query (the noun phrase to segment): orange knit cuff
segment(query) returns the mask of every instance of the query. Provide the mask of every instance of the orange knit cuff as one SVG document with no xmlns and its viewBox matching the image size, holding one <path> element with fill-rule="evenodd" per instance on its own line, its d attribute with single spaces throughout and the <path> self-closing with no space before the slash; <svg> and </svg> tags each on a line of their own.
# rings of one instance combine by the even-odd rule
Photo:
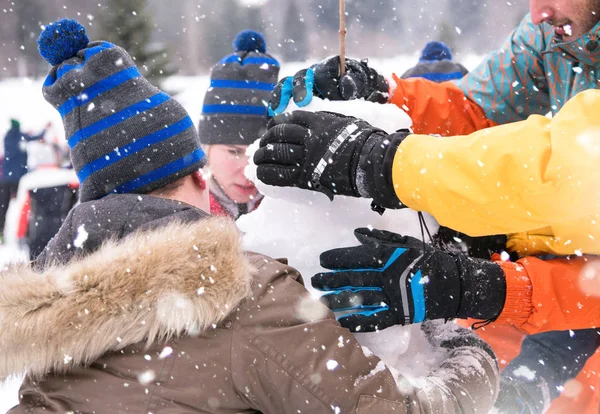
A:
<svg viewBox="0 0 600 414">
<path fill-rule="evenodd" d="M 495 260 L 496 263 L 501 266 L 505 274 L 506 280 L 506 297 L 504 306 L 502 312 L 494 323 L 509 324 L 515 325 L 518 328 L 527 322 L 533 312 L 534 307 L 532 303 L 532 298 L 533 288 L 532 283 L 524 267 L 518 263 Z"/>
</svg>

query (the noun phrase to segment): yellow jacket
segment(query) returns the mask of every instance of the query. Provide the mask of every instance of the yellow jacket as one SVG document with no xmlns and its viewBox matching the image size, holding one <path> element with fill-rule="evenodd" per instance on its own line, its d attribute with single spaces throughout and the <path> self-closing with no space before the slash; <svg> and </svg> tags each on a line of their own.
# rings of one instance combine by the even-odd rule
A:
<svg viewBox="0 0 600 414">
<path fill-rule="evenodd" d="M 392 176 L 397 196 L 408 207 L 431 214 L 443 225 L 473 236 L 496 234 L 509 234 L 508 248 L 524 256 L 548 253 L 562 255 L 585 253 L 600 255 L 600 90 L 587 90 L 574 97 L 551 119 L 536 114 L 523 121 L 485 129 L 465 136 L 437 137 L 426 135 L 411 135 L 402 142 L 394 158 Z"/>
</svg>

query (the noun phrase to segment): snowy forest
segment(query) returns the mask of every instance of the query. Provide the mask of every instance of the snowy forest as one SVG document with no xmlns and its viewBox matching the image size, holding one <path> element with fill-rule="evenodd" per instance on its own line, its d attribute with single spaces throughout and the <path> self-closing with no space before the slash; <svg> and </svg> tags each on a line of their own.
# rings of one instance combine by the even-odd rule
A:
<svg viewBox="0 0 600 414">
<path fill-rule="evenodd" d="M 51 413 L 237 413 L 598 414 L 600 410 L 600 6 L 600 0 L 169 0 L 1 0 L 0 19 L 0 414 Z"/>
</svg>

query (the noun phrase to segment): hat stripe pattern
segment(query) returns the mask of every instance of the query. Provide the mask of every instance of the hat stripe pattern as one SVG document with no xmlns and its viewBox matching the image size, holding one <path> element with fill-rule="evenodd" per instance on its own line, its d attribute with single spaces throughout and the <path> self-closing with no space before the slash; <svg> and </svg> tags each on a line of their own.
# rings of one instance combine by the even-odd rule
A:
<svg viewBox="0 0 600 414">
<path fill-rule="evenodd" d="M 91 125 L 83 129 L 79 129 L 68 139 L 68 143 L 71 149 L 72 149 L 83 140 L 87 139 L 103 131 L 143 112 L 156 107 L 166 102 L 171 99 L 169 95 L 163 92 L 160 92 L 155 95 L 132 105 Z"/>
<path fill-rule="evenodd" d="M 419 77 L 427 79 L 434 82 L 442 82 L 446 81 L 460 79 L 465 75 L 461 72 L 456 70 L 456 72 L 444 73 L 438 73 L 434 72 L 430 73 L 417 74 L 407 77 L 410 78 Z"/>
<path fill-rule="evenodd" d="M 216 113 L 231 114 L 253 115 L 260 116 L 266 116 L 267 112 L 267 109 L 265 105 L 238 105 L 218 104 L 213 105 L 204 105 L 202 111 L 205 114 L 218 114 Z"/>
<path fill-rule="evenodd" d="M 269 57 L 248 57 L 244 59 L 239 55 L 235 54 L 232 54 L 220 60 L 218 64 L 238 63 L 242 66 L 247 64 L 260 65 L 264 64 L 269 65 L 280 66 L 277 60 L 273 58 Z"/>
<path fill-rule="evenodd" d="M 113 192 L 118 193 L 127 193 L 134 192 L 147 185 L 165 178 L 180 171 L 186 167 L 203 161 L 205 154 L 201 148 L 200 148 L 185 156 L 170 163 L 119 186 L 114 189 Z"/>
<path fill-rule="evenodd" d="M 85 64 L 90 58 L 104 50 L 114 47 L 115 46 L 108 42 L 101 42 L 101 44 L 92 48 L 87 49 L 83 52 L 84 58 L 83 62 L 78 64 L 64 64 L 59 67 L 55 74 L 53 71 L 46 79 L 43 86 L 51 86 L 56 81 L 69 72 L 74 69 L 82 69 Z"/>
<path fill-rule="evenodd" d="M 79 181 L 83 182 L 93 173 L 109 166 L 146 148 L 166 140 L 184 131 L 189 128 L 194 126 L 190 117 L 186 116 L 182 120 L 163 129 L 136 140 L 131 143 L 120 148 L 116 148 L 112 153 L 101 157 L 83 166 L 77 174 Z"/>
<path fill-rule="evenodd" d="M 188 114 L 182 106 L 167 94 L 149 83 L 141 74 L 130 55 L 122 48 L 107 42 L 89 42 L 83 26 L 72 20 L 62 20 L 48 25 L 38 40 L 40 53 L 52 66 L 43 88 L 44 96 L 61 114 L 71 152 L 72 163 L 80 181 L 80 198 L 82 202 L 98 199 L 110 194 L 127 192 L 148 193 L 196 171 L 205 164 L 205 156 L 196 130 Z"/>
<path fill-rule="evenodd" d="M 79 95 L 70 97 L 65 103 L 57 109 L 63 118 L 77 107 L 85 104 L 102 94 L 132 79 L 138 78 L 142 76 L 136 67 L 132 67 L 125 69 L 98 82 L 87 89 L 83 90 Z"/>
<path fill-rule="evenodd" d="M 211 83 L 204 97 L 202 109 L 202 115 L 198 127 L 202 142 L 207 145 L 249 145 L 261 136 L 267 126 L 267 108 L 271 93 L 278 81 L 279 65 L 278 61 L 266 52 L 267 48 L 264 37 L 260 33 L 250 30 L 246 30 L 237 34 L 233 43 L 235 52 L 221 59 L 211 70 Z"/>
<path fill-rule="evenodd" d="M 272 83 L 256 81 L 248 80 L 218 80 L 212 79 L 210 85 L 211 88 L 225 88 L 242 89 L 259 90 L 271 92 L 277 84 Z"/>
</svg>

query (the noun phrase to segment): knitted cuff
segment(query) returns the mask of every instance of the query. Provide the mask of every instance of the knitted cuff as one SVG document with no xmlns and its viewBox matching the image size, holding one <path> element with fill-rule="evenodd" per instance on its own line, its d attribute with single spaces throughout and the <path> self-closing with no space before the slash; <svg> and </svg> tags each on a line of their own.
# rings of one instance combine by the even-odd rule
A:
<svg viewBox="0 0 600 414">
<path fill-rule="evenodd" d="M 533 312 L 532 295 L 532 283 L 524 268 L 518 263 L 495 260 L 499 258 L 494 255 L 494 260 L 501 267 L 505 274 L 507 291 L 506 292 L 506 297 L 503 309 L 499 316 L 494 322 L 504 324 L 511 324 L 517 327 L 521 326 L 526 323 Z"/>
<path fill-rule="evenodd" d="M 392 177 L 392 170 L 393 160 L 399 145 L 410 132 L 407 130 L 402 130 L 393 134 L 387 135 L 380 133 L 375 133 L 371 135 L 365 143 L 361 151 L 356 174 L 356 187 L 361 197 L 373 199 L 374 203 L 383 207 L 396 209 L 404 207 L 398 199 L 393 186 Z"/>
</svg>

